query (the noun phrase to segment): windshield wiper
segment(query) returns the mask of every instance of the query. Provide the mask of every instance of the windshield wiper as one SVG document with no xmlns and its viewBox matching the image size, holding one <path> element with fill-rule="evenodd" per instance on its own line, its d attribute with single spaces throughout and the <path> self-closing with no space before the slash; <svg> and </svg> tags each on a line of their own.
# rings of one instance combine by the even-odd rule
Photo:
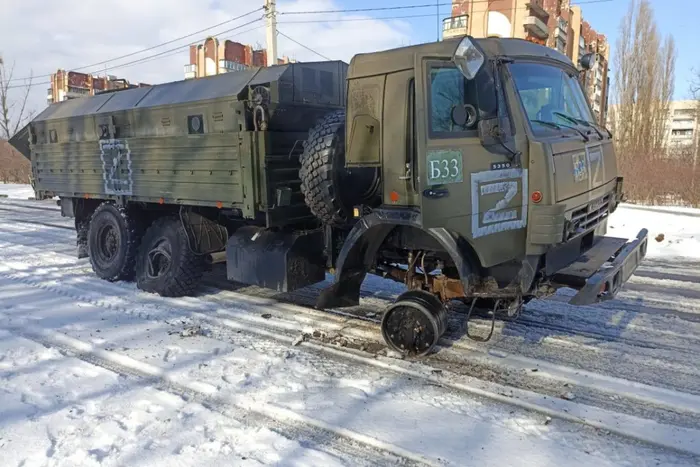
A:
<svg viewBox="0 0 700 467">
<path fill-rule="evenodd" d="M 554 111 L 553 113 L 558 116 L 567 120 L 575 124 L 579 124 L 592 129 L 596 132 L 600 140 L 604 139 L 603 138 L 603 134 L 599 131 L 597 127 L 590 122 L 585 120 L 576 118 L 572 116 L 562 113 L 563 112 Z"/>
<path fill-rule="evenodd" d="M 549 121 L 535 119 L 530 121 L 533 122 L 538 123 L 558 129 L 567 128 L 574 130 L 580 134 L 584 140 L 584 142 L 588 142 L 589 138 L 587 135 L 577 128 L 572 126 L 562 124 Z"/>
</svg>

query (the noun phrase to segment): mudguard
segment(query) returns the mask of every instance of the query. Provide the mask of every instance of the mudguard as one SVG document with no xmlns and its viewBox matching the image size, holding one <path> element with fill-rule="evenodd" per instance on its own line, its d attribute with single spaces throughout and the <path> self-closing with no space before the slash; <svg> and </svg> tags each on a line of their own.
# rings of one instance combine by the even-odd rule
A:
<svg viewBox="0 0 700 467">
<path fill-rule="evenodd" d="M 229 239 L 226 247 L 227 279 L 234 281 L 272 289 L 282 292 L 288 292 L 320 282 L 325 279 L 325 270 L 323 262 L 323 233 L 319 230 L 287 233 L 273 231 L 253 226 L 240 227 Z"/>
</svg>

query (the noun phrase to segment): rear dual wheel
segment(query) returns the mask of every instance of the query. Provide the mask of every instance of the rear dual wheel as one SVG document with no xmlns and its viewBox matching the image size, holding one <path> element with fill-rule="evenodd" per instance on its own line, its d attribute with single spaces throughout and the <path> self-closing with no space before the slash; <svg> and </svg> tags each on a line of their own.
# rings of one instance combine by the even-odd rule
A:
<svg viewBox="0 0 700 467">
<path fill-rule="evenodd" d="M 138 246 L 141 238 L 141 231 L 140 224 L 133 214 L 125 207 L 121 207 L 109 202 L 104 202 L 97 207 L 93 213 L 87 229 L 87 252 L 93 270 L 98 277 L 108 281 L 133 280 Z"/>
<path fill-rule="evenodd" d="M 144 291 L 170 297 L 191 295 L 196 289 L 206 268 L 204 257 L 193 252 L 190 246 L 184 226 L 177 216 L 162 217 L 154 222 L 143 232 L 145 223 L 136 212 L 109 202 L 104 202 L 94 212 L 89 223 L 86 240 L 89 259 L 95 274 L 102 279 L 109 281 L 131 281 L 135 279 L 138 288 Z"/>
</svg>

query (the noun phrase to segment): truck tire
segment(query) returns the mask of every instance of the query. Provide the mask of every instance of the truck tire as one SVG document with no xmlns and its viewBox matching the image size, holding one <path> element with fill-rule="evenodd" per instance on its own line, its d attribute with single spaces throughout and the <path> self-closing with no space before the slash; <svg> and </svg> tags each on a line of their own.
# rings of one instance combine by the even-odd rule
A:
<svg viewBox="0 0 700 467">
<path fill-rule="evenodd" d="M 345 110 L 338 110 L 324 116 L 310 131 L 300 158 L 301 164 L 300 172 L 301 190 L 304 195 L 306 204 L 314 215 L 325 225 L 337 225 L 345 223 L 349 217 L 354 205 L 371 204 L 376 191 L 378 180 L 378 170 L 374 168 L 354 168 L 349 170 L 345 168 Z"/>
<path fill-rule="evenodd" d="M 134 275 L 135 262 L 141 231 L 138 220 L 130 214 L 127 208 L 117 206 L 110 202 L 104 202 L 96 208 L 91 217 L 87 231 L 87 251 L 92 268 L 97 276 L 107 281 L 132 280 Z"/>
<path fill-rule="evenodd" d="M 140 290 L 168 297 L 178 297 L 191 295 L 195 291 L 207 266 L 204 257 L 193 252 L 190 247 L 186 231 L 180 219 L 174 216 L 166 216 L 158 219 L 147 229 L 140 246 L 137 257 L 136 268 L 136 278 L 137 286 Z"/>
</svg>

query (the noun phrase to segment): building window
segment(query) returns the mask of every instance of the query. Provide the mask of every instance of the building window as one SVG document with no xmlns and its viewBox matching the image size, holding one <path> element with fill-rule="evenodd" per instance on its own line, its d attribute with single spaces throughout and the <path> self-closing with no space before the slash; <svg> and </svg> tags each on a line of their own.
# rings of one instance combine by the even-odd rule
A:
<svg viewBox="0 0 700 467">
<path fill-rule="evenodd" d="M 679 137 L 692 137 L 693 133 L 693 129 L 675 129 L 673 130 L 672 131 L 672 136 Z"/>
<path fill-rule="evenodd" d="M 674 116 L 690 116 L 694 115 L 696 111 L 693 109 L 678 109 L 674 111 Z"/>
</svg>

